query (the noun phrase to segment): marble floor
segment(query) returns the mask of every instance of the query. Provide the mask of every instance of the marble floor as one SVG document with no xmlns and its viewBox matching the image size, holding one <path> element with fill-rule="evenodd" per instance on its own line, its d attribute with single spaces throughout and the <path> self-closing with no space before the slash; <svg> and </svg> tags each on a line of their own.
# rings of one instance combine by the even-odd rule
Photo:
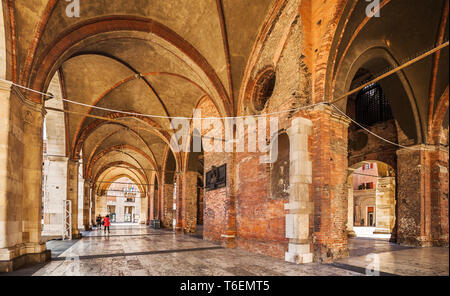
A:
<svg viewBox="0 0 450 296">
<path fill-rule="evenodd" d="M 330 264 L 322 264 L 316 263 L 299 265 L 288 263 L 282 260 L 252 253 L 238 249 L 224 249 L 219 245 L 201 240 L 194 236 L 176 234 L 162 230 L 152 230 L 145 226 L 113 225 L 110 234 L 105 236 L 103 232 L 98 230 L 86 233 L 84 238 L 73 244 L 49 242 L 48 247 L 57 250 L 50 262 L 29 274 L 36 276 L 71 276 L 75 275 L 98 276 L 232 276 L 359 276 L 366 275 L 366 268 L 372 262 L 381 275 L 449 275 L 449 248 L 431 248 L 419 249 L 403 247 L 381 240 L 359 238 L 350 240 L 350 257 Z"/>
</svg>

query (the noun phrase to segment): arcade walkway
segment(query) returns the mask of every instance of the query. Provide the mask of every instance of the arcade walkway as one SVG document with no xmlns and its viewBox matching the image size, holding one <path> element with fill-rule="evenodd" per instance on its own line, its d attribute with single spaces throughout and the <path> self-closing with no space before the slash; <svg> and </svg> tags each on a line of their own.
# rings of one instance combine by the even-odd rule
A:
<svg viewBox="0 0 450 296">
<path fill-rule="evenodd" d="M 187 235 L 176 235 L 171 232 L 160 230 L 151 230 L 143 226 L 133 225 L 114 225 L 110 235 L 105 236 L 102 231 L 88 232 L 86 237 L 74 243 L 58 242 L 48 242 L 49 248 L 67 245 L 66 251 L 55 249 L 53 260 L 38 270 L 34 270 L 30 275 L 39 276 L 76 275 L 99 276 L 171 276 L 194 275 L 217 276 L 263 276 L 268 275 L 279 276 L 283 275 L 292 276 L 349 275 L 361 276 L 365 274 L 366 263 L 366 255 L 370 253 L 379 254 L 381 275 L 449 275 L 449 248 L 429 248 L 417 249 L 401 247 L 381 240 L 365 239 L 356 239 L 351 241 L 349 258 L 330 264 L 315 263 L 302 265 L 296 265 L 277 259 L 259 255 L 238 249 L 223 249 L 218 245 Z M 11 274 L 21 275 L 25 273 L 19 271 Z"/>
</svg>

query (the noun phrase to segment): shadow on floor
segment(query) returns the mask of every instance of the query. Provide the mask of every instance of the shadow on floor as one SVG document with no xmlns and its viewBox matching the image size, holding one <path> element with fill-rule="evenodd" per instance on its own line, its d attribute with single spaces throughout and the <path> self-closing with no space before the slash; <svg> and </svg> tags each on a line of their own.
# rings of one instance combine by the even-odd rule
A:
<svg viewBox="0 0 450 296">
<path fill-rule="evenodd" d="M 47 250 L 51 250 L 51 256 L 52 260 L 56 259 L 60 255 L 80 240 L 68 240 L 64 241 L 60 239 L 51 240 L 46 242 Z M 0 276 L 32 276 L 36 272 L 51 262 L 52 261 L 48 261 L 48 262 L 28 267 L 21 268 L 18 270 L 8 273 L 0 273 Z"/>
<path fill-rule="evenodd" d="M 389 242 L 387 239 L 365 238 L 361 238 L 353 238 L 349 239 L 348 243 L 349 253 L 350 257 L 362 256 L 374 253 L 390 252 L 394 251 L 398 251 L 402 250 L 411 249 L 411 247 L 402 246 L 394 243 Z"/>
</svg>

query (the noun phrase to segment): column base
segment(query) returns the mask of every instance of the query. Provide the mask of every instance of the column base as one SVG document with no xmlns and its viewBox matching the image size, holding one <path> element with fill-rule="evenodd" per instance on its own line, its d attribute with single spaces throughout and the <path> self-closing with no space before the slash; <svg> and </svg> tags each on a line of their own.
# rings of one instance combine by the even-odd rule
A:
<svg viewBox="0 0 450 296">
<path fill-rule="evenodd" d="M 347 233 L 348 237 L 351 238 L 357 237 L 357 236 L 354 230 L 349 230 Z"/>
<path fill-rule="evenodd" d="M 310 251 L 310 244 L 294 244 L 290 243 L 289 245 L 288 252 L 285 253 L 285 261 L 297 264 L 312 263 L 313 261 L 313 255 Z"/>
<path fill-rule="evenodd" d="M 391 233 L 390 229 L 382 228 L 376 228 L 373 232 L 373 234 L 391 234 Z"/>
<path fill-rule="evenodd" d="M 72 232 L 72 239 L 81 239 L 82 237 L 82 236 L 81 232 L 77 229 L 77 230 Z"/>
<path fill-rule="evenodd" d="M 51 251 L 46 249 L 46 244 L 22 244 L 11 248 L 0 249 L 0 272 L 11 272 L 27 266 L 35 265 L 45 263 L 51 259 Z"/>
<path fill-rule="evenodd" d="M 223 239 L 222 243 L 223 247 L 228 248 L 236 248 L 236 235 L 232 233 L 224 233 L 226 234 L 222 234 L 221 237 Z"/>
</svg>

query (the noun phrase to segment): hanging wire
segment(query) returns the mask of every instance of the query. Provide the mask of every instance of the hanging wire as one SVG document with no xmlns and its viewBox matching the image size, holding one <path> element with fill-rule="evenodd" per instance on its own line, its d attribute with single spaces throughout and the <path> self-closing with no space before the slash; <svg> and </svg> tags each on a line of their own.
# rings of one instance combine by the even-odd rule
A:
<svg viewBox="0 0 450 296">
<path fill-rule="evenodd" d="M 415 148 L 406 146 L 393 142 L 382 137 L 376 134 L 365 127 L 361 124 L 354 120 L 346 114 L 336 106 L 334 104 L 330 104 L 334 109 L 338 111 L 341 115 L 347 118 L 355 124 L 370 134 L 376 137 L 381 140 L 393 145 L 406 149 L 418 151 L 423 150 L 434 151 L 433 149 L 421 148 Z"/>
<path fill-rule="evenodd" d="M 357 122 L 348 116 L 333 103 L 335 103 L 360 90 L 366 86 L 381 80 L 418 61 L 448 46 L 449 42 L 447 41 L 407 62 L 384 74 L 352 90 L 328 103 L 326 102 L 322 102 L 288 110 L 283 110 L 281 111 L 263 114 L 253 116 L 258 117 L 265 117 L 273 115 L 303 110 L 320 105 L 330 105 L 342 115 L 369 133 L 381 140 L 393 145 L 406 149 L 418 151 L 419 150 L 426 150 L 433 151 L 435 150 L 424 148 L 418 149 L 402 145 L 388 140 L 374 133 Z M 74 101 L 62 98 L 51 94 L 40 92 L 4 79 L 0 79 L 2 81 L 23 89 L 36 93 L 37 93 L 49 98 L 58 98 L 65 102 L 95 109 L 112 112 L 120 113 L 128 115 L 151 117 L 152 118 L 175 119 L 185 119 L 189 120 L 198 119 L 209 119 L 207 118 L 203 118 L 177 117 L 143 114 L 112 109 L 95 106 Z M 212 117 L 216 119 L 224 119 L 247 118 L 252 116 L 237 116 L 238 117 Z M 66 112 L 66 110 L 54 110 L 59 111 Z M 55 108 L 46 108 L 51 109 Z"/>
<path fill-rule="evenodd" d="M 189 120 L 198 119 L 208 119 L 208 118 L 178 117 L 174 117 L 157 115 L 143 114 L 112 109 L 82 103 L 77 101 L 65 99 L 59 96 L 39 91 L 20 85 L 8 80 L 0 79 L 2 81 L 34 93 L 40 94 L 50 99 L 57 98 L 65 102 L 95 109 L 129 115 L 149 117 L 151 118 L 174 119 L 185 119 Z M 398 71 L 409 66 L 414 63 L 448 46 L 449 42 L 447 41 L 407 62 L 380 76 L 370 82 L 360 86 L 334 100 L 331 100 L 331 104 L 339 101 L 365 87 L 365 86 L 378 81 L 393 74 Z M 269 113 L 253 115 L 255 117 L 265 117 L 274 115 L 299 111 L 319 105 L 323 104 L 323 102 L 319 103 L 292 109 Z M 252 116 L 225 117 L 211 117 L 209 118 L 221 119 L 247 118 Z"/>
</svg>

